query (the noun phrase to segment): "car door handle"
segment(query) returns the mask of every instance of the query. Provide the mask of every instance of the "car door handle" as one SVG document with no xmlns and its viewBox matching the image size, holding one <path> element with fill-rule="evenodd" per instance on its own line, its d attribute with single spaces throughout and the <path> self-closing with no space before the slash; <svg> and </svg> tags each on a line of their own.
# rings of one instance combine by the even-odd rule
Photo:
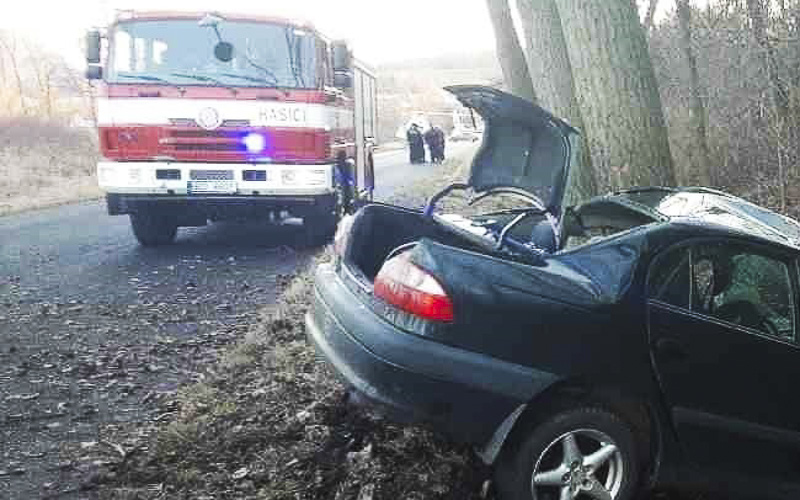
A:
<svg viewBox="0 0 800 500">
<path fill-rule="evenodd" d="M 661 338 L 656 341 L 656 353 L 659 359 L 663 361 L 679 361 L 684 359 L 687 357 L 687 353 L 683 345 L 675 339 L 669 338 Z"/>
</svg>

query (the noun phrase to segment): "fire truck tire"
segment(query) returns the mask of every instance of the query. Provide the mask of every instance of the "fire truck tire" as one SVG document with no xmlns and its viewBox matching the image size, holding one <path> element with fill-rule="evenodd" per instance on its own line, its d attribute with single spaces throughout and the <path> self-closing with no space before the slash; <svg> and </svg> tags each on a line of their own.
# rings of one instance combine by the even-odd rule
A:
<svg viewBox="0 0 800 500">
<path fill-rule="evenodd" d="M 307 236 L 310 244 L 315 246 L 320 245 L 324 245 L 333 240 L 338 222 L 339 216 L 335 213 L 318 213 L 315 217 L 304 220 L 304 224 Z"/>
<path fill-rule="evenodd" d="M 176 236 L 178 225 L 167 217 L 160 214 L 153 214 L 144 212 L 130 214 L 131 225 L 136 238 L 141 245 L 146 247 L 167 245 L 173 243 Z"/>
</svg>

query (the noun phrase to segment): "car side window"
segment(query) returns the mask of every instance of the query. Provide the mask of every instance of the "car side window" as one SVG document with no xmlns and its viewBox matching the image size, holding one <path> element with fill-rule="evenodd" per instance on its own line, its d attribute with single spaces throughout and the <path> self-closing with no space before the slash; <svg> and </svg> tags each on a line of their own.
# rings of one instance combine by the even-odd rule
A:
<svg viewBox="0 0 800 500">
<path fill-rule="evenodd" d="M 690 309 L 690 253 L 688 247 L 683 247 L 670 250 L 656 261 L 651 271 L 649 283 L 649 297 L 674 306 Z"/>
<path fill-rule="evenodd" d="M 745 248 L 722 244 L 696 246 L 692 251 L 692 308 L 697 312 L 731 323 L 753 329 L 770 336 L 784 340 L 794 340 L 794 318 L 795 312 L 789 268 L 786 263 Z"/>
</svg>

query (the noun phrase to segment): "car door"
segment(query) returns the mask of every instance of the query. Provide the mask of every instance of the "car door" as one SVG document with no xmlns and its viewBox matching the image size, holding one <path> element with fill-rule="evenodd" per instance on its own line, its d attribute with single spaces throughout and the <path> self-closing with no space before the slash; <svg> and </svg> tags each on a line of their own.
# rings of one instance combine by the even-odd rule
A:
<svg viewBox="0 0 800 500">
<path fill-rule="evenodd" d="M 796 388 L 800 378 L 800 351 L 797 344 L 797 264 L 792 256 L 760 246 L 723 241 L 705 241 L 672 248 L 652 263 L 648 279 L 648 317 L 652 361 L 680 441 L 690 462 L 722 471 L 739 471 L 746 474 L 791 477 L 800 469 L 800 399 Z"/>
</svg>

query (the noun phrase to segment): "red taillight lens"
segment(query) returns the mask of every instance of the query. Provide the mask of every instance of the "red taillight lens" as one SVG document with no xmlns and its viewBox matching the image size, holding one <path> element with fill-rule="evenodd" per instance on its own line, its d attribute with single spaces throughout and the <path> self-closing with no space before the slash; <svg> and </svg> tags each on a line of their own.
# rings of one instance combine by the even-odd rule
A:
<svg viewBox="0 0 800 500">
<path fill-rule="evenodd" d="M 431 321 L 450 322 L 454 318 L 452 301 L 435 278 L 411 262 L 407 254 L 402 254 L 385 262 L 375 279 L 374 288 L 375 295 L 390 304 L 404 311 Z"/>
<path fill-rule="evenodd" d="M 352 229 L 354 218 L 352 215 L 347 215 L 341 219 L 338 225 L 334 238 L 334 250 L 337 255 L 342 258 L 344 257 L 344 253 L 349 236 Z"/>
</svg>

